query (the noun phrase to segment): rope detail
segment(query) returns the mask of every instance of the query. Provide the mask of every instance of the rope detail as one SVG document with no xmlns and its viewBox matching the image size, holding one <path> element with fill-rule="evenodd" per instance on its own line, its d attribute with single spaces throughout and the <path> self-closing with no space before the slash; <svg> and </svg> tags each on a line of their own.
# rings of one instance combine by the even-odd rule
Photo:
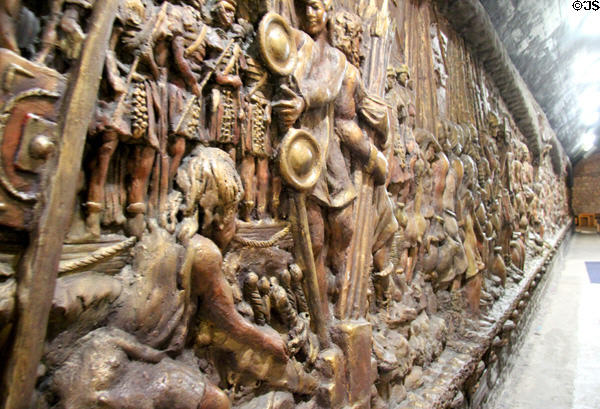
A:
<svg viewBox="0 0 600 409">
<path fill-rule="evenodd" d="M 104 247 L 95 251 L 88 256 L 75 260 L 67 262 L 59 268 L 59 273 L 66 273 L 91 265 L 109 258 L 126 249 L 131 247 L 136 243 L 137 239 L 136 237 L 130 237 L 128 239 L 114 245 L 108 247 Z"/>
<path fill-rule="evenodd" d="M 249 239 L 236 235 L 233 239 L 246 247 L 259 248 L 266 248 L 274 246 L 276 243 L 282 239 L 289 233 L 290 228 L 291 227 L 287 226 L 281 230 L 273 235 L 269 240 L 257 240 Z"/>
</svg>

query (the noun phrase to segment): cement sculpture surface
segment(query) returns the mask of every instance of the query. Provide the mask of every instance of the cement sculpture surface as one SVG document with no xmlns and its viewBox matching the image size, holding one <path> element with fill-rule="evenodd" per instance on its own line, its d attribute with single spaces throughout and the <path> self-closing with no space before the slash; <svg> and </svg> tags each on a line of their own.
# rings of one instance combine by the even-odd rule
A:
<svg viewBox="0 0 600 409">
<path fill-rule="evenodd" d="M 53 0 L 47 3 L 26 0 L 0 0 L 0 304 L 1 394 L 4 408 L 352 408 L 419 407 L 432 399 L 458 408 L 477 394 L 477 381 L 495 362 L 523 308 L 513 296 L 527 292 L 542 260 L 549 260 L 569 220 L 565 169 L 554 170 L 548 150 L 531 149 L 487 73 L 438 9 L 438 2 L 298 0 Z M 443 387 L 424 375 L 439 362 L 460 356 L 438 376 L 456 382 Z"/>
</svg>

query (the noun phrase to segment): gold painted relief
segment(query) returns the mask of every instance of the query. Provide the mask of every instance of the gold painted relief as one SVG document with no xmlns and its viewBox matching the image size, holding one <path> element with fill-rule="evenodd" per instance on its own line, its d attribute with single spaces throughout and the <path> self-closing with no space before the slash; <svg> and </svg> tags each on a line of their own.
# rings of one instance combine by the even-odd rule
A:
<svg viewBox="0 0 600 409">
<path fill-rule="evenodd" d="M 360 1 L 304 0 L 53 0 L 49 2 L 5 0 L 0 2 L 0 340 L 3 408 L 344 408 L 427 407 L 426 400 L 445 395 L 458 408 L 508 338 L 523 307 L 511 298 L 535 286 L 540 260 L 549 261 L 568 221 L 565 173 L 555 174 L 547 149 L 538 164 L 485 71 L 432 3 L 407 0 Z M 431 375 L 435 363 L 446 365 L 442 373 Z M 471 375 L 465 380 L 451 375 L 462 371 Z"/>
</svg>

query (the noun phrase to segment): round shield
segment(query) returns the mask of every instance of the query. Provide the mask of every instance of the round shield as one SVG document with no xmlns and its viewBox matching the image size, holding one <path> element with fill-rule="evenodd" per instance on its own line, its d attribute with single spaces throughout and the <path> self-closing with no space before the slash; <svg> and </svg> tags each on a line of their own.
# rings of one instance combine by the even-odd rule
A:
<svg viewBox="0 0 600 409">
<path fill-rule="evenodd" d="M 259 26 L 258 35 L 261 54 L 266 64 L 272 73 L 282 76 L 286 76 L 292 73 L 297 61 L 297 52 L 292 29 L 286 20 L 278 14 L 273 12 L 268 12 L 262 19 Z"/>
<path fill-rule="evenodd" d="M 279 162 L 281 174 L 288 185 L 299 191 L 305 191 L 311 189 L 317 182 L 320 176 L 322 170 L 323 160 L 321 149 L 318 143 L 310 133 L 304 130 L 296 129 L 292 128 L 287 132 L 280 145 L 280 153 Z"/>
</svg>

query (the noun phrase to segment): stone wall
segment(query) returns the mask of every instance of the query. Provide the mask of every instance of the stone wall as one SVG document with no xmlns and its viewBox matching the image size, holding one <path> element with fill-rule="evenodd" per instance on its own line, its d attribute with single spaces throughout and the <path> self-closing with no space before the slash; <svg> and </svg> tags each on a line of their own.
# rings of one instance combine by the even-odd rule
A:
<svg viewBox="0 0 600 409">
<path fill-rule="evenodd" d="M 574 214 L 591 213 L 595 214 L 600 213 L 600 152 L 597 152 L 581 160 L 575 165 L 573 173 L 572 200 L 572 206 Z"/>
<path fill-rule="evenodd" d="M 572 2 L 527 0 L 516 2 L 508 0 L 482 0 L 482 4 L 488 13 L 511 59 L 552 122 L 553 128 L 570 156 L 577 155 L 577 144 L 578 136 L 586 131 L 579 121 L 578 91 L 569 71 L 572 67 L 564 62 L 570 60 L 580 50 L 585 49 L 587 39 L 579 37 L 578 28 L 569 27 L 573 19 L 584 17 L 585 13 L 579 14 L 572 9 Z"/>
</svg>

